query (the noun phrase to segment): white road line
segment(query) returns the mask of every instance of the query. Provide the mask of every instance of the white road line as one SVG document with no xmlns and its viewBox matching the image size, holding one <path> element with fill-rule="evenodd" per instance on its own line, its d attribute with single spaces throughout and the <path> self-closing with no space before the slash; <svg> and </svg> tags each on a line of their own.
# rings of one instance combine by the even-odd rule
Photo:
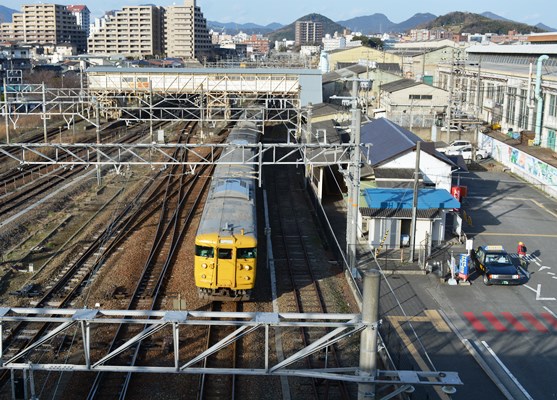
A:
<svg viewBox="0 0 557 400">
<path fill-rule="evenodd" d="M 553 276 L 557 275 L 556 274 L 552 272 L 548 272 L 547 274 Z"/>
<path fill-rule="evenodd" d="M 537 294 L 538 292 L 538 291 L 525 284 L 522 286 L 525 287 L 530 290 Z"/>
<path fill-rule="evenodd" d="M 555 318 L 557 319 L 557 314 L 556 314 L 547 307 L 545 306 L 543 306 L 544 309 Z"/>
<path fill-rule="evenodd" d="M 557 214 L 551 211 L 544 206 L 544 205 L 537 201 L 533 199 L 530 199 L 532 202 L 536 204 L 536 205 L 544 210 L 553 216 L 557 218 Z"/>
<path fill-rule="evenodd" d="M 542 298 L 541 295 L 541 284 L 538 284 L 537 286 L 537 290 L 534 289 L 527 285 L 522 285 L 525 287 L 531 290 L 536 293 L 536 301 L 557 301 L 557 299 L 555 298 Z"/>
<path fill-rule="evenodd" d="M 539 270 L 537 271 L 539 272 L 543 271 L 545 269 L 552 269 L 549 267 L 545 266 L 541 266 Z"/>
<path fill-rule="evenodd" d="M 504 364 L 495 353 L 487 343 L 486 341 L 482 341 L 481 343 L 485 346 L 486 349 L 500 366 L 514 383 L 517 387 L 527 399 L 532 400 L 534 400 L 524 388 L 516 378 Z"/>
</svg>

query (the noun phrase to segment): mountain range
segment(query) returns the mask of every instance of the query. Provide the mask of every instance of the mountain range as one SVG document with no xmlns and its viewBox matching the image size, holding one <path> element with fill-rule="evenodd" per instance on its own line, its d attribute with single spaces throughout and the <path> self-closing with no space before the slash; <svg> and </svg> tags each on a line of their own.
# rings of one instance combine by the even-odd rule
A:
<svg viewBox="0 0 557 400">
<path fill-rule="evenodd" d="M 11 9 L 2 5 L 0 5 L 0 23 L 7 22 L 11 22 L 13 13 L 18 12 L 17 10 Z"/>
<path fill-rule="evenodd" d="M 441 26 L 439 18 L 443 18 L 430 13 L 419 13 L 406 20 L 396 24 L 383 14 L 376 13 L 368 16 L 361 16 L 350 19 L 335 22 L 322 16 L 327 28 L 323 33 L 334 33 L 335 30 L 340 32 L 345 27 L 355 32 L 366 34 L 390 32 L 397 32 L 402 33 L 414 28 L 433 26 Z M 207 21 L 208 27 L 217 32 L 223 32 L 234 34 L 240 31 L 250 34 L 257 33 L 268 35 L 272 33 L 274 36 L 290 39 L 293 23 L 285 26 L 277 22 L 266 25 L 261 25 L 254 23 L 248 23 L 240 24 L 232 22 L 225 23 L 214 21 Z M 480 14 L 475 14 L 501 23 L 488 25 L 496 29 L 492 32 L 501 31 L 505 33 L 505 29 L 528 29 L 530 25 L 522 24 L 516 26 L 516 22 L 487 11 Z M 12 14 L 19 11 L 0 5 L 0 22 L 11 22 Z M 557 29 L 541 23 L 530 28 L 545 31 L 557 31 Z M 477 28 L 478 24 L 477 20 L 473 23 L 468 20 L 469 24 L 462 22 L 462 29 Z M 464 31 L 477 33 L 479 32 L 471 30 Z M 309 14 L 309 16 L 316 16 L 320 14 Z M 297 20 L 309 17 L 306 16 Z"/>
<path fill-rule="evenodd" d="M 283 25 L 279 23 L 272 23 L 264 26 L 253 23 L 237 24 L 239 23 L 229 22 L 225 23 L 214 21 L 207 21 L 207 25 L 209 29 L 218 32 L 225 32 L 229 34 L 234 34 L 240 32 L 240 31 L 249 34 L 259 33 L 264 34 L 277 30 L 283 27 Z"/>
<path fill-rule="evenodd" d="M 296 20 L 308 20 L 321 19 L 324 24 L 324 33 L 341 32 L 344 27 L 348 28 L 354 32 L 359 32 L 366 34 L 393 32 L 403 33 L 418 27 L 442 27 L 446 16 L 450 19 L 455 15 L 468 16 L 466 23 L 462 23 L 462 31 L 478 33 L 482 24 L 493 28 L 493 32 L 505 33 L 514 29 L 526 31 L 557 31 L 556 29 L 540 23 L 532 26 L 507 19 L 491 12 L 486 11 L 481 14 L 465 13 L 456 12 L 450 13 L 445 16 L 439 16 L 429 13 L 418 13 L 406 20 L 399 23 L 392 22 L 386 15 L 379 13 L 335 22 L 326 17 L 313 13 Z M 278 37 L 289 39 L 293 39 L 293 32 L 295 21 L 291 24 L 283 26 L 278 23 L 263 26 L 256 24 L 240 24 L 209 21 L 208 26 L 216 31 L 225 30 L 229 35 L 242 31 L 248 33 L 259 33 L 272 36 L 272 41 Z M 491 32 L 487 29 L 480 33 Z M 490 22 L 489 20 L 498 21 L 499 23 Z"/>
</svg>

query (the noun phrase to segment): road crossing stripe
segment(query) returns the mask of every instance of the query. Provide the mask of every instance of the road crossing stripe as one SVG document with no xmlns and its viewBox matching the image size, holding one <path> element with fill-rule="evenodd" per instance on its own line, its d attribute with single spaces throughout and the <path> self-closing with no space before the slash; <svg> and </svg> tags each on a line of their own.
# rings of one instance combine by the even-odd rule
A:
<svg viewBox="0 0 557 400">
<path fill-rule="evenodd" d="M 472 325 L 476 331 L 484 333 L 488 331 L 481 321 L 478 320 L 474 314 L 475 313 L 469 312 L 464 312 L 464 315 Z"/>
<path fill-rule="evenodd" d="M 514 329 L 518 331 L 519 332 L 528 332 L 528 329 L 520 322 L 519 322 L 517 318 L 515 318 L 513 314 L 508 312 L 502 312 L 503 317 L 509 322 L 513 325 Z"/>
<path fill-rule="evenodd" d="M 504 332 L 508 330 L 507 329 L 495 316 L 492 312 L 482 312 L 483 316 L 491 323 L 496 330 L 500 332 Z"/>
<path fill-rule="evenodd" d="M 557 329 L 557 319 L 552 315 L 548 313 L 542 313 L 541 315 L 549 324 L 553 326 L 553 328 Z"/>
<path fill-rule="evenodd" d="M 549 331 L 535 316 L 530 313 L 526 312 L 522 312 L 521 314 L 528 322 L 534 326 L 537 331 L 544 333 L 548 333 Z"/>
</svg>

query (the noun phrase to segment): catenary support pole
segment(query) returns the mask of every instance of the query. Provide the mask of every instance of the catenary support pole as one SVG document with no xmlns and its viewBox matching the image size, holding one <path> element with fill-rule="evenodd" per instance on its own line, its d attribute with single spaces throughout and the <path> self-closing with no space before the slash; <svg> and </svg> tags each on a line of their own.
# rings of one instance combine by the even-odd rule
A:
<svg viewBox="0 0 557 400">
<path fill-rule="evenodd" d="M 378 331 L 379 309 L 380 285 L 381 275 L 379 271 L 374 269 L 368 269 L 363 271 L 363 285 L 362 322 L 367 325 L 366 329 L 361 333 L 360 354 L 360 376 L 371 377 L 375 377 L 377 369 L 377 343 Z M 358 386 L 358 400 L 371 399 L 375 399 L 375 384 L 371 383 L 360 383 Z"/>
<path fill-rule="evenodd" d="M 421 145 L 421 141 L 418 141 L 416 145 L 416 161 L 414 174 L 413 195 L 412 217 L 411 221 L 410 244 L 410 253 L 409 262 L 414 262 L 414 256 L 416 240 L 415 241 L 416 232 L 417 216 L 418 196 L 418 192 L 420 169 L 420 161 Z"/>
<path fill-rule="evenodd" d="M 45 85 L 43 81 L 42 84 L 42 109 L 43 127 L 44 139 L 44 143 L 48 143 L 47 128 L 46 106 L 46 94 Z"/>
<path fill-rule="evenodd" d="M 10 144 L 9 123 L 9 102 L 8 98 L 6 80 L 8 78 L 4 78 L 3 83 L 3 87 L 5 114 L 5 122 L 6 140 L 6 144 Z"/>
<path fill-rule="evenodd" d="M 96 138 L 97 144 L 101 144 L 100 135 L 101 126 L 100 123 L 100 106 L 97 99 L 95 111 L 96 111 Z M 96 168 L 97 176 L 97 184 L 99 187 L 102 185 L 100 156 L 100 152 L 101 151 L 97 150 L 97 170 Z"/>
<path fill-rule="evenodd" d="M 356 157 L 360 157 L 360 154 L 356 152 L 356 136 L 359 136 L 360 122 L 358 119 L 359 112 L 358 105 L 358 81 L 356 76 L 352 81 L 352 91 L 351 96 L 352 104 L 351 111 L 352 115 L 350 144 L 354 145 L 354 150 L 351 155 L 351 159 L 348 168 L 348 182 L 349 186 L 347 189 L 348 198 L 347 199 L 347 217 L 346 240 L 349 268 L 353 273 L 356 263 L 356 243 L 357 233 L 355 236 L 353 232 L 357 232 L 357 203 L 359 195 L 356 195 L 356 162 L 359 166 L 359 160 L 356 160 Z"/>
</svg>

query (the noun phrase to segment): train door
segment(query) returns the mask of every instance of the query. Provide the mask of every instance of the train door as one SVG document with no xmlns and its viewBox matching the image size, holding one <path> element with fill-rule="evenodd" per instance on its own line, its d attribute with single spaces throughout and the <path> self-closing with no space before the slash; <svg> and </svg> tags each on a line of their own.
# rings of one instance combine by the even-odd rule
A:
<svg viewBox="0 0 557 400">
<path fill-rule="evenodd" d="M 235 286 L 235 272 L 236 274 L 235 265 L 235 259 L 234 248 L 232 244 L 228 246 L 221 243 L 219 246 L 217 253 L 217 283 L 216 281 L 217 287 L 228 288 Z"/>
</svg>

